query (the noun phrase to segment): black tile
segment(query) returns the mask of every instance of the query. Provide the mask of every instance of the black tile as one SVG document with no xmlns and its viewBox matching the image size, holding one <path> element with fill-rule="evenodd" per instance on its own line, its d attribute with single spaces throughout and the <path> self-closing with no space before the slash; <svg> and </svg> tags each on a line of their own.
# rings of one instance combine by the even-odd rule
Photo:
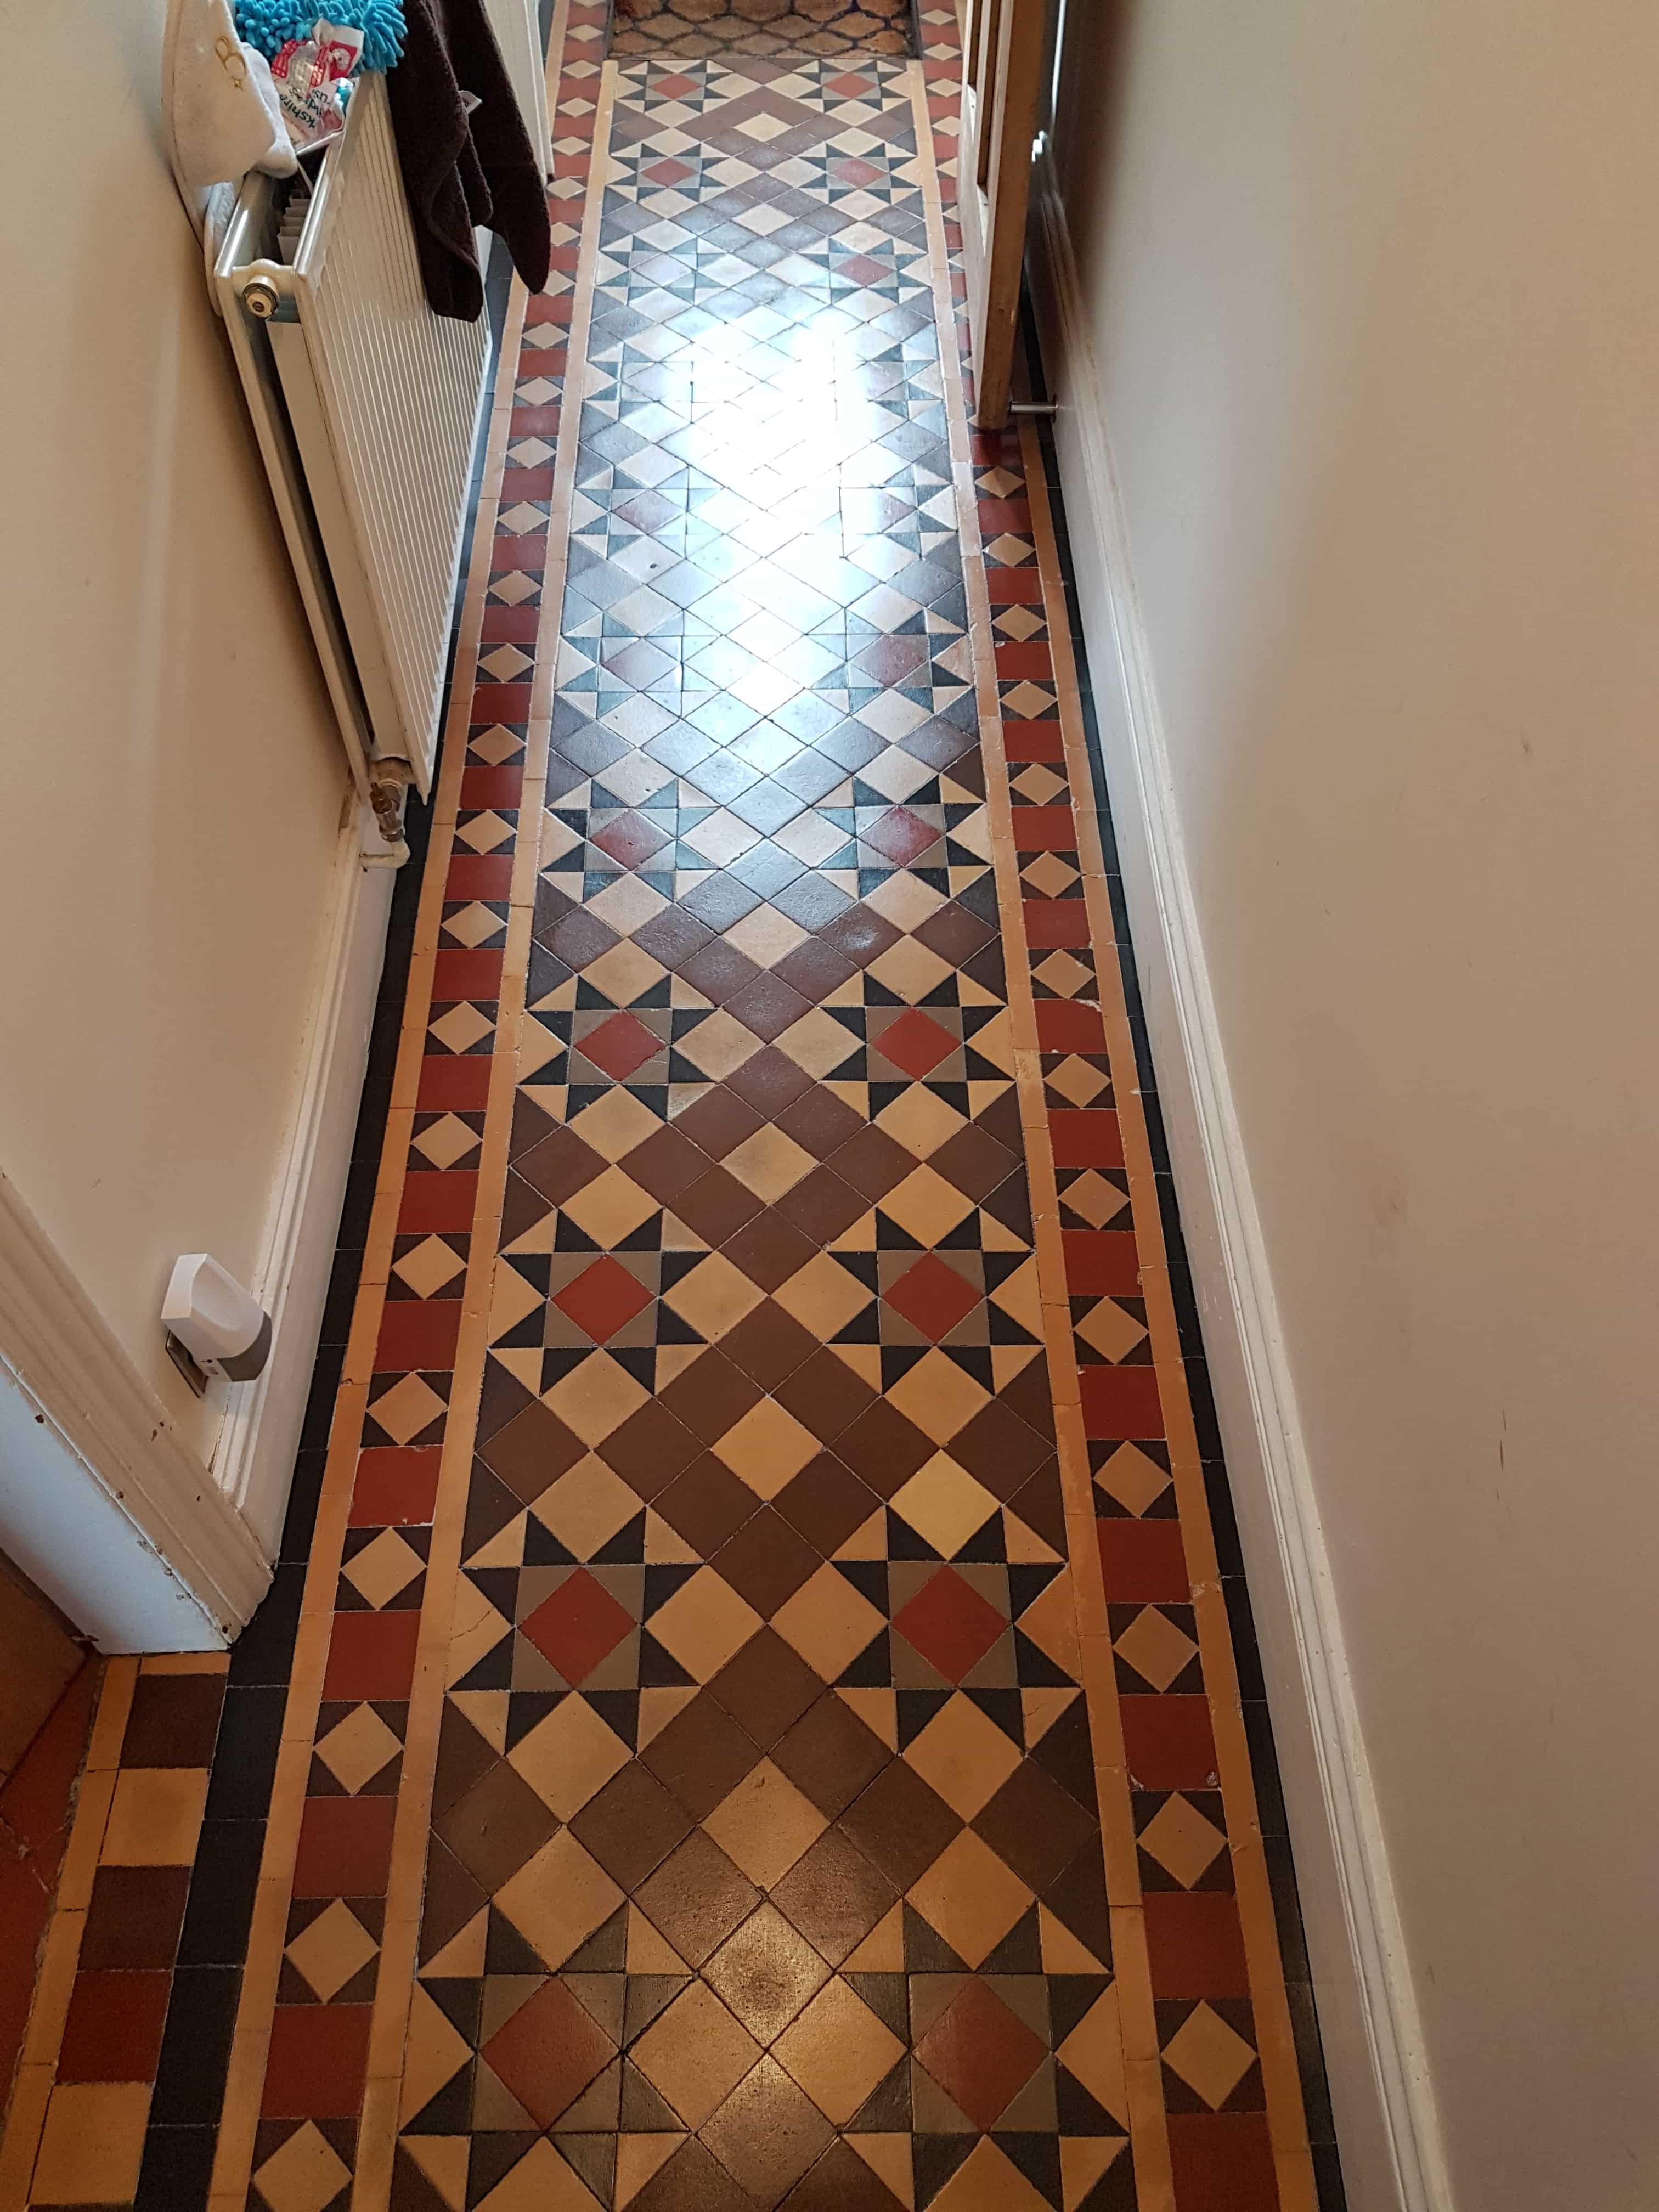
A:
<svg viewBox="0 0 1659 2212">
<path fill-rule="evenodd" d="M 245 1958 L 264 1837 L 263 1822 L 212 1820 L 203 1823 L 179 1954 L 179 1966 L 237 1966 Z"/>
<path fill-rule="evenodd" d="M 288 1692 L 279 1686 L 246 1687 L 233 1685 L 227 1692 L 206 1806 L 208 1820 L 262 1821 L 267 1814 Z"/>
<path fill-rule="evenodd" d="M 229 1682 L 233 1687 L 287 1684 L 304 1589 L 305 1570 L 299 1563 L 279 1564 L 264 1599 L 232 1649 Z"/>
<path fill-rule="evenodd" d="M 147 2136 L 141 2176 L 132 2212 L 195 2212 L 206 2203 L 216 2144 L 216 2130 L 212 2126 L 161 2126 L 152 2123 Z"/>
<path fill-rule="evenodd" d="M 1251 1755 L 1252 1771 L 1261 1827 L 1264 1835 L 1283 1836 L 1287 1832 L 1286 1818 L 1268 1707 L 1263 1699 L 1242 1700 L 1242 1711 Z"/>
<path fill-rule="evenodd" d="M 1305 2113 L 1310 2143 L 1334 2143 L 1336 2139 L 1321 2043 L 1315 1995 L 1310 1983 L 1297 1981 L 1287 1983 L 1286 1993 L 1303 2081 Z"/>
<path fill-rule="evenodd" d="M 175 1972 L 151 2111 L 152 2124 L 208 2127 L 217 2122 L 223 2097 L 241 1978 L 240 1966 L 183 1967 Z"/>
<path fill-rule="evenodd" d="M 1224 1577 L 1222 1587 L 1232 1636 L 1240 1697 L 1248 1700 L 1265 1701 L 1267 1692 L 1255 1638 L 1253 1615 L 1246 1585 L 1240 1576 Z"/>
</svg>

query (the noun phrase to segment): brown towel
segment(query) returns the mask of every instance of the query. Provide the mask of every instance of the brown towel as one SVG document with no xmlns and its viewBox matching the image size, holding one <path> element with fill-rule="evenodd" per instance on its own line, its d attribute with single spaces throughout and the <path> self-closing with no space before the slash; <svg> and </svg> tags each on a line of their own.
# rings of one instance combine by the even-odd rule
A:
<svg viewBox="0 0 1659 2212">
<path fill-rule="evenodd" d="M 403 58 L 386 78 L 393 129 L 428 303 L 436 313 L 471 322 L 482 313 L 483 292 L 472 226 L 487 226 L 506 242 L 518 272 L 532 292 L 545 286 L 550 266 L 550 230 L 544 182 L 482 0 L 405 0 L 406 38 Z M 470 113 L 465 94 L 477 99 Z"/>
</svg>

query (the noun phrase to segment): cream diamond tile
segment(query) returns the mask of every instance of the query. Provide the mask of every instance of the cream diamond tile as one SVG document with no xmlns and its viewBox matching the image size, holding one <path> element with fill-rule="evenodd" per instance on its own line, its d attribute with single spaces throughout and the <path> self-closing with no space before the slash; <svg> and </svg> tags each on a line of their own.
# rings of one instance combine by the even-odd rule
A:
<svg viewBox="0 0 1659 2212">
<path fill-rule="evenodd" d="M 368 1408 L 371 1417 L 398 1444 L 404 1444 L 432 1424 L 445 1410 L 444 1401 L 415 1372 L 405 1375 Z"/>
<path fill-rule="evenodd" d="M 1214 2111 L 1224 2104 L 1255 2059 L 1254 2050 L 1206 2003 L 1200 2002 L 1163 2050 L 1164 2061 Z"/>
<path fill-rule="evenodd" d="M 625 939 L 583 969 L 583 981 L 592 985 L 617 1006 L 628 1006 L 661 980 L 666 971 L 637 945 Z"/>
<path fill-rule="evenodd" d="M 1110 1298 L 1102 1298 L 1075 1325 L 1077 1335 L 1109 1362 L 1120 1363 L 1147 1337 L 1146 1325 Z"/>
<path fill-rule="evenodd" d="M 393 1263 L 392 1272 L 422 1299 L 429 1298 L 465 1271 L 465 1263 L 440 1237 L 429 1236 Z"/>
<path fill-rule="evenodd" d="M 818 866 L 847 842 L 845 831 L 825 821 L 822 816 L 810 811 L 800 816 L 777 832 L 773 841 L 810 866 Z"/>
<path fill-rule="evenodd" d="M 964 1126 L 964 1117 L 935 1091 L 917 1083 L 903 1091 L 876 1116 L 876 1124 L 919 1160 L 924 1160 Z"/>
<path fill-rule="evenodd" d="M 508 1762 L 560 1819 L 567 1822 L 630 1759 L 630 1751 L 583 1696 L 574 1692 L 566 1697 L 508 1753 Z"/>
<path fill-rule="evenodd" d="M 597 896 L 585 902 L 588 911 L 604 920 L 610 927 L 627 935 L 664 910 L 670 902 L 637 875 L 625 874 L 615 878 Z"/>
<path fill-rule="evenodd" d="M 728 866 L 760 840 L 761 833 L 726 810 L 720 809 L 684 833 L 684 842 L 716 866 Z"/>
<path fill-rule="evenodd" d="M 825 1681 L 833 1681 L 880 1632 L 884 1618 L 834 1566 L 826 1563 L 775 1613 L 772 1626 Z"/>
<path fill-rule="evenodd" d="M 615 2201 L 618 2212 L 624 2212 L 672 2155 L 689 2138 L 684 2134 L 623 2133 L 617 2137 L 616 2188 Z"/>
<path fill-rule="evenodd" d="M 943 1352 L 932 1349 L 887 1393 L 891 1404 L 938 1444 L 946 1444 L 984 1406 L 990 1394 L 973 1377 Z"/>
<path fill-rule="evenodd" d="M 953 972 L 948 963 L 914 939 L 906 938 L 891 946 L 871 964 L 866 973 L 913 1006 L 921 1001 Z"/>
<path fill-rule="evenodd" d="M 1191 1888 L 1203 1876 L 1226 1844 L 1226 1838 L 1190 1801 L 1178 1792 L 1171 1795 L 1139 1837 L 1139 1845 L 1184 1887 Z"/>
<path fill-rule="evenodd" d="M 537 580 L 523 572 L 511 571 L 490 580 L 489 596 L 510 605 L 517 605 L 533 597 L 539 586 Z"/>
<path fill-rule="evenodd" d="M 640 1498 L 600 1459 L 592 1452 L 571 1468 L 535 1500 L 531 1509 L 539 1522 L 579 1560 L 590 1560 L 640 1510 Z"/>
<path fill-rule="evenodd" d="M 481 903 L 474 902 L 445 919 L 443 932 L 467 948 L 475 948 L 502 931 L 505 926 L 504 919 Z"/>
<path fill-rule="evenodd" d="M 1042 854 L 1021 870 L 1022 879 L 1045 897 L 1055 898 L 1079 879 L 1079 872 L 1060 858 L 1059 854 L 1051 852 Z"/>
<path fill-rule="evenodd" d="M 866 897 L 865 902 L 902 931 L 914 931 L 945 902 L 943 895 L 909 871 L 900 869 L 883 879 Z M 866 781 L 869 770 L 862 772 Z"/>
<path fill-rule="evenodd" d="M 1066 790 L 1066 779 L 1039 762 L 1022 769 L 1012 778 L 1012 787 L 1030 804 L 1043 806 L 1050 805 Z"/>
<path fill-rule="evenodd" d="M 1026 605 L 1018 605 L 1002 611 L 994 617 L 993 627 L 1017 641 L 1024 642 L 1045 628 L 1044 619 Z M 990 489 L 988 482 L 981 488 Z M 1000 496 L 1001 493 L 994 493 L 993 496 Z"/>
<path fill-rule="evenodd" d="M 641 2071 L 691 2129 L 702 2126 L 762 2056 L 761 2047 L 708 1986 L 694 1981 L 635 2044 L 629 2055 Z"/>
<path fill-rule="evenodd" d="M 359 1704 L 314 1746 L 316 1754 L 348 1793 L 355 1795 L 382 1771 L 403 1747 L 397 1735 L 368 1703 Z"/>
<path fill-rule="evenodd" d="M 895 803 L 902 803 L 937 775 L 938 769 L 894 746 L 860 769 L 860 780 Z"/>
<path fill-rule="evenodd" d="M 820 1253 L 774 1293 L 775 1301 L 807 1330 L 826 1343 L 838 1334 L 872 1300 L 867 1288 L 826 1253 Z"/>
<path fill-rule="evenodd" d="M 1097 1171 L 1091 1169 L 1067 1186 L 1060 1194 L 1060 1204 L 1095 1228 L 1103 1227 L 1115 1218 L 1130 1204 L 1127 1194 Z"/>
<path fill-rule="evenodd" d="M 908 1893 L 912 1904 L 970 1967 L 977 1967 L 1033 1903 L 1032 1892 L 970 1829 L 963 1831 Z"/>
<path fill-rule="evenodd" d="M 823 1832 L 827 1820 L 769 1759 L 763 1760 L 703 1821 L 702 1826 L 751 1881 L 769 1891 Z"/>
<path fill-rule="evenodd" d="M 567 1829 L 561 1830 L 495 1893 L 495 1903 L 551 1970 L 556 1969 L 623 1902 L 623 1893 Z"/>
<path fill-rule="evenodd" d="M 775 1400 L 763 1398 L 712 1447 L 717 1456 L 760 1497 L 769 1499 L 776 1495 L 819 1451 L 818 1439 Z"/>
<path fill-rule="evenodd" d="M 816 1164 L 812 1156 L 774 1124 L 768 1124 L 727 1155 L 721 1164 L 756 1194 L 772 1205 L 812 1170 Z"/>
<path fill-rule="evenodd" d="M 599 2201 L 546 2137 L 535 2141 L 515 2166 L 476 2205 L 473 2212 L 599 2212 Z"/>
<path fill-rule="evenodd" d="M 1033 969 L 1034 976 L 1059 996 L 1074 997 L 1085 993 L 1094 982 L 1094 971 L 1068 951 L 1062 949 L 1053 951 Z"/>
<path fill-rule="evenodd" d="M 761 1626 L 759 1616 L 714 1570 L 705 1567 L 684 1583 L 648 1621 L 650 1633 L 698 1681 L 708 1681 Z"/>
<path fill-rule="evenodd" d="M 1053 690 L 1025 680 L 1015 686 L 1003 699 L 1004 709 L 1022 719 L 1039 719 L 1055 704 Z"/>
<path fill-rule="evenodd" d="M 763 905 L 743 918 L 725 933 L 725 939 L 762 967 L 770 968 L 806 939 L 807 933 L 774 907 Z"/>
<path fill-rule="evenodd" d="M 1115 1640 L 1115 1649 L 1133 1669 L 1161 1693 L 1166 1692 L 1197 1655 L 1198 1646 L 1163 1611 L 1147 1605 Z"/>
<path fill-rule="evenodd" d="M 343 1575 L 374 1608 L 382 1607 L 424 1571 L 424 1561 L 394 1528 L 387 1528 L 343 1566 Z"/>
<path fill-rule="evenodd" d="M 820 1007 L 815 1007 L 776 1038 L 778 1047 L 807 1073 L 822 1081 L 860 1048 L 858 1039 Z"/>
<path fill-rule="evenodd" d="M 544 1401 L 586 1444 L 597 1445 L 641 1406 L 650 1394 L 609 1354 L 597 1352 L 568 1372 L 544 1396 Z"/>
<path fill-rule="evenodd" d="M 453 1115 L 446 1115 L 413 1139 L 413 1146 L 435 1167 L 446 1170 L 480 1144 L 479 1135 Z"/>
<path fill-rule="evenodd" d="M 973 1209 L 971 1200 L 931 1168 L 923 1164 L 878 1200 L 879 1209 L 924 1248 L 936 1247 Z"/>
<path fill-rule="evenodd" d="M 1054 1577 L 1018 1620 L 1020 1629 L 1053 1663 L 1076 1680 L 1081 1677 L 1080 1646 L 1070 1571 Z"/>
<path fill-rule="evenodd" d="M 846 2126 L 902 2055 L 903 2045 L 844 1980 L 836 1976 L 801 2013 L 773 2047 L 773 2054 L 829 2120 L 838 2128 Z"/>
<path fill-rule="evenodd" d="M 972 1820 L 1020 1764 L 1021 1752 L 971 1700 L 959 1692 L 954 1695 L 907 1748 L 904 1758 L 965 1822 Z"/>
<path fill-rule="evenodd" d="M 457 1583 L 453 1620 L 446 1658 L 446 1685 L 453 1687 L 510 1632 L 512 1623 L 501 1614 L 469 1577 L 461 1577 Z"/>
<path fill-rule="evenodd" d="M 1079 1109 L 1092 1105 L 1109 1090 L 1109 1079 L 1097 1067 L 1080 1057 L 1073 1054 L 1044 1076 L 1045 1085 Z"/>
<path fill-rule="evenodd" d="M 756 1036 L 722 1008 L 677 1041 L 677 1050 L 712 1080 L 720 1081 L 752 1056 L 757 1048 Z"/>
<path fill-rule="evenodd" d="M 1170 1486 L 1170 1473 L 1133 1443 L 1125 1443 L 1119 1446 L 1094 1477 L 1099 1486 L 1138 1517 Z"/>
<path fill-rule="evenodd" d="M 336 1899 L 286 1947 L 284 1956 L 294 1965 L 314 1994 L 326 2003 L 375 1956 L 379 1947 L 343 1902 Z"/>
<path fill-rule="evenodd" d="M 614 1249 L 657 1210 L 657 1202 L 614 1165 L 567 1201 L 562 1212 L 604 1249 Z"/>
<path fill-rule="evenodd" d="M 658 1116 L 629 1091 L 619 1085 L 610 1090 L 575 1117 L 569 1126 L 591 1148 L 614 1164 L 649 1138 L 662 1126 Z"/>
<path fill-rule="evenodd" d="M 502 682 L 514 682 L 534 665 L 532 659 L 512 644 L 503 644 L 482 655 L 478 665 L 491 678 Z"/>
<path fill-rule="evenodd" d="M 491 1033 L 494 1024 L 471 1003 L 460 1002 L 451 1007 L 445 1014 L 428 1024 L 428 1035 L 435 1038 L 450 1052 L 458 1054 L 465 1053 L 483 1036 Z"/>
<path fill-rule="evenodd" d="M 254 2173 L 254 2182 L 272 2212 L 320 2212 L 351 2179 L 349 2172 L 313 2123 L 307 2119 Z"/>
<path fill-rule="evenodd" d="M 998 1509 L 998 1500 L 967 1471 L 944 1452 L 938 1452 L 890 1498 L 891 1506 L 944 1558 L 951 1558 Z"/>
<path fill-rule="evenodd" d="M 763 1294 L 746 1275 L 719 1253 L 712 1253 L 663 1295 L 663 1302 L 710 1342 L 717 1341 L 762 1302 Z"/>
<path fill-rule="evenodd" d="M 1039 1274 L 1035 1260 L 1029 1260 L 1014 1270 L 990 1296 L 990 1303 L 1038 1337 L 1042 1334 Z"/>
</svg>

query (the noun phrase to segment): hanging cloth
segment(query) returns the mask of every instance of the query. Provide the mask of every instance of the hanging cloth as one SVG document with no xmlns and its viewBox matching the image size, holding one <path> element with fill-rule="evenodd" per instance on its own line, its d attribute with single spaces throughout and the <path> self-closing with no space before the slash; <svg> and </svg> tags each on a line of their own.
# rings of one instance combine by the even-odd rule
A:
<svg viewBox="0 0 1659 2212">
<path fill-rule="evenodd" d="M 532 292 L 544 289 L 550 264 L 550 231 L 546 187 L 482 0 L 406 0 L 406 35 L 403 57 L 386 77 L 392 124 L 428 300 L 435 313 L 472 322 L 483 312 L 483 291 L 473 226 L 488 227 L 506 243 L 520 276 Z"/>
</svg>

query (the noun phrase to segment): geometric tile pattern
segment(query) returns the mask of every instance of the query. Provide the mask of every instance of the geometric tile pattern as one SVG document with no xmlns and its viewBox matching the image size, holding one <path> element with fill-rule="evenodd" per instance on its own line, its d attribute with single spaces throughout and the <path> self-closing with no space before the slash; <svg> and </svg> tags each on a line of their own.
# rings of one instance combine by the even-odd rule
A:
<svg viewBox="0 0 1659 2212">
<path fill-rule="evenodd" d="M 909 0 L 617 0 L 610 52 L 619 60 L 646 56 L 704 57 L 724 52 L 748 55 L 805 53 L 845 58 L 873 55 L 895 58 L 911 53 Z"/>
<path fill-rule="evenodd" d="M 150 2107 L 159 2083 L 164 2096 L 191 2058 L 165 2030 L 178 1969 L 188 1885 L 206 1801 L 225 1693 L 226 1657 L 212 1654 L 104 1662 L 74 1818 L 0 2156 L 0 2189 L 15 2203 L 130 2205 L 137 2192 Z"/>
<path fill-rule="evenodd" d="M 538 2207 L 1035 2207 L 1248 2212 L 1312 2204 L 1308 2155 L 1226 1632 L 1170 1307 L 1121 1002 L 1042 488 L 1028 440 L 967 433 L 959 242 L 949 210 L 958 64 L 952 13 L 923 13 L 923 61 L 733 50 L 601 67 L 605 9 L 576 0 L 556 82 L 552 276 L 510 312 L 387 1147 L 321 1495 L 244 1965 L 216 1986 L 230 2057 L 209 2201 L 274 2212 Z M 40 2202 L 132 2203 L 150 2091 L 136 2073 L 70 2083 Z M 191 1811 L 177 1788 L 137 1826 L 189 1858 Z M 84 2087 L 100 2105 L 96 2174 L 70 2106 Z"/>
</svg>

